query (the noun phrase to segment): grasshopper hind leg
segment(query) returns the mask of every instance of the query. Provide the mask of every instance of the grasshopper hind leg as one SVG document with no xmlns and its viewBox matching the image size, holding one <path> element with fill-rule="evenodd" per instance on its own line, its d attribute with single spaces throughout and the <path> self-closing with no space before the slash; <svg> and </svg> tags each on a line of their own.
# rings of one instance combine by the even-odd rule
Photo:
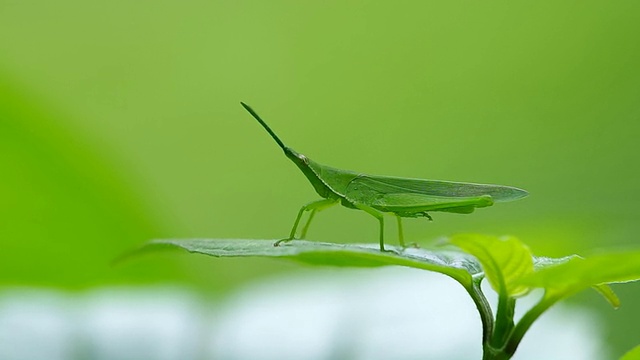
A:
<svg viewBox="0 0 640 360">
<path fill-rule="evenodd" d="M 404 239 L 404 235 L 402 222 L 402 218 L 399 214 L 395 214 L 397 221 L 398 235 L 398 239 L 400 246 L 404 249 L 405 249 L 409 247 L 415 248 L 419 248 L 419 246 L 416 242 L 412 242 L 408 244 L 405 243 Z M 424 216 L 431 220 L 431 218 L 425 211 Z"/>
</svg>

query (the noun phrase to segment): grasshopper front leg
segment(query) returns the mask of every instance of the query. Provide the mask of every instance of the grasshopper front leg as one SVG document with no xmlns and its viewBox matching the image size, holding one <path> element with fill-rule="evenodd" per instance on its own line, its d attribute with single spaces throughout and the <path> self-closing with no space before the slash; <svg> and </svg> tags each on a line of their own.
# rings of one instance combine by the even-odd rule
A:
<svg viewBox="0 0 640 360">
<path fill-rule="evenodd" d="M 306 204 L 300 209 L 298 213 L 295 221 L 290 233 L 289 237 L 279 240 L 274 243 L 274 246 L 278 246 L 284 242 L 288 242 L 295 239 L 295 235 L 299 224 L 303 214 L 307 211 L 312 211 L 301 233 L 301 239 L 305 237 L 310 224 L 316 213 L 317 212 L 334 205 L 338 202 L 336 199 L 322 199 L 320 200 L 314 201 Z"/>
</svg>

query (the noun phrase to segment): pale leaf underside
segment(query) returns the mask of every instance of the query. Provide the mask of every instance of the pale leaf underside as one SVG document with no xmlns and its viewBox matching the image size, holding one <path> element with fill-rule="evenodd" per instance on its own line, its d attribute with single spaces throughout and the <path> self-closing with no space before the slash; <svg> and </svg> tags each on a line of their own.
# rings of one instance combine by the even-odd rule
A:
<svg viewBox="0 0 640 360">
<path fill-rule="evenodd" d="M 163 249 L 182 249 L 192 253 L 197 253 L 217 257 L 269 257 L 289 259 L 315 265 L 354 267 L 402 266 L 438 272 L 451 277 L 466 287 L 471 286 L 473 277 L 485 276 L 479 261 L 471 255 L 456 249 L 440 247 L 426 249 L 389 247 L 393 251 L 383 252 L 379 251 L 378 244 L 343 244 L 298 240 L 274 246 L 276 240 L 266 239 L 158 239 L 149 242 L 125 257 L 143 253 L 152 252 Z M 550 270 L 570 262 L 576 255 L 557 259 L 533 256 L 534 275 L 543 270 Z M 537 287 L 546 287 L 541 284 L 528 284 Z M 599 284 L 589 284 L 587 287 Z"/>
</svg>

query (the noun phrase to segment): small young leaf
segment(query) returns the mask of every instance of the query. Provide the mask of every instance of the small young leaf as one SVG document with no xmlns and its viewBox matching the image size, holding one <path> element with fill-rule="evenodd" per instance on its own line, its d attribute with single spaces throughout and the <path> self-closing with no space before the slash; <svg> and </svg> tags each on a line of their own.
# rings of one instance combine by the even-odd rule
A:
<svg viewBox="0 0 640 360">
<path fill-rule="evenodd" d="M 640 345 L 634 348 L 621 357 L 620 360 L 640 360 Z"/>
<path fill-rule="evenodd" d="M 534 257 L 534 271 L 539 271 L 545 268 L 565 263 L 569 261 L 574 258 L 579 257 L 576 255 L 572 255 L 559 258 L 538 257 Z"/>
<path fill-rule="evenodd" d="M 218 257 L 246 257 L 250 256 L 287 258 L 315 265 L 362 267 L 372 267 L 392 265 L 404 266 L 438 272 L 451 277 L 466 287 L 472 286 L 472 276 L 482 273 L 480 265 L 473 257 L 461 252 L 449 250 L 403 249 L 397 248 L 390 252 L 382 252 L 378 250 L 378 244 L 338 244 L 296 240 L 274 247 L 274 240 L 226 239 L 185 239 L 183 240 L 153 240 L 126 256 L 169 248 L 179 248 L 194 253 L 198 253 Z"/>
<path fill-rule="evenodd" d="M 508 236 L 501 237 L 473 234 L 463 234 L 454 236 L 450 240 L 450 242 L 476 257 L 481 264 L 487 278 L 494 290 L 499 293 L 505 293 L 511 297 L 515 297 L 525 295 L 530 288 L 517 282 L 523 277 L 532 274 L 534 270 L 534 262 L 532 254 L 526 246 L 516 238 Z M 554 262 L 549 258 L 541 258 L 538 262 L 544 267 L 545 263 Z"/>
<path fill-rule="evenodd" d="M 640 251 L 625 252 L 602 254 L 587 258 L 575 257 L 563 263 L 543 269 L 521 279 L 519 283 L 523 285 L 544 288 L 559 294 L 570 295 L 590 287 L 603 284 L 635 281 L 640 280 Z M 615 300 L 612 304 L 616 304 Z"/>
<path fill-rule="evenodd" d="M 553 259 L 555 258 L 538 257 L 534 257 L 534 268 L 536 272 L 546 268 L 565 263 L 575 258 L 581 258 L 576 255 L 572 255 L 561 258 Z M 619 299 L 615 293 L 607 284 L 603 284 L 591 286 L 592 288 L 605 298 L 606 301 L 613 307 L 617 309 L 621 304 Z"/>
<path fill-rule="evenodd" d="M 596 285 L 592 286 L 592 288 L 604 297 L 614 309 L 615 309 L 619 308 L 621 304 L 620 300 L 611 287 L 606 284 L 598 284 L 600 285 Z"/>
</svg>

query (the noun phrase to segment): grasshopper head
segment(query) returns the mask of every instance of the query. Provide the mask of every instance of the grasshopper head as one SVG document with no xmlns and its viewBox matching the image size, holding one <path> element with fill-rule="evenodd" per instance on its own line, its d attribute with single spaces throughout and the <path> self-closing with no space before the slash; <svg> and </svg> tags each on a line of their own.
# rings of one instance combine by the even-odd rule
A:
<svg viewBox="0 0 640 360">
<path fill-rule="evenodd" d="M 305 168 L 309 166 L 309 159 L 304 155 L 297 152 L 291 148 L 287 147 L 284 147 L 284 151 L 286 156 L 295 163 L 298 167 L 303 168 Z"/>
<path fill-rule="evenodd" d="M 286 155 L 303 173 L 312 185 L 316 191 L 321 197 L 328 198 L 332 195 L 333 191 L 329 188 L 327 186 L 321 178 L 322 166 L 303 155 L 288 147 L 284 147 L 283 149 Z"/>
</svg>

